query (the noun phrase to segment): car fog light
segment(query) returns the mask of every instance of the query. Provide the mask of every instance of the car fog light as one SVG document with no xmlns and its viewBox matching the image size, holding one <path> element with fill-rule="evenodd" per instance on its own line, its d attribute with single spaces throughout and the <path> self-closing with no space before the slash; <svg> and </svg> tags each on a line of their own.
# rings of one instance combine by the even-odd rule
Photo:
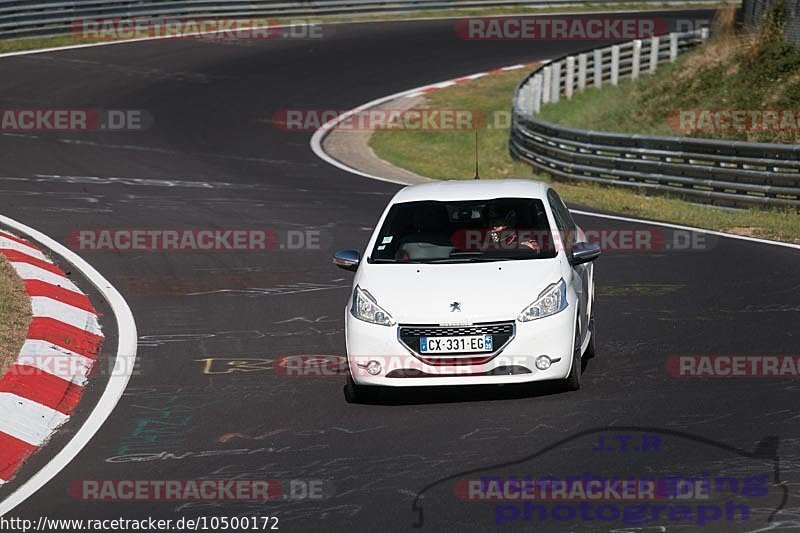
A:
<svg viewBox="0 0 800 533">
<path fill-rule="evenodd" d="M 368 373 L 374 376 L 374 375 L 378 375 L 381 371 L 382 369 L 381 364 L 377 361 L 372 360 L 374 361 L 370 361 L 367 365 L 367 369 Z"/>
<path fill-rule="evenodd" d="M 552 362 L 548 356 L 542 355 L 537 358 L 535 362 L 537 369 L 542 370 L 547 370 L 551 366 Z"/>
</svg>

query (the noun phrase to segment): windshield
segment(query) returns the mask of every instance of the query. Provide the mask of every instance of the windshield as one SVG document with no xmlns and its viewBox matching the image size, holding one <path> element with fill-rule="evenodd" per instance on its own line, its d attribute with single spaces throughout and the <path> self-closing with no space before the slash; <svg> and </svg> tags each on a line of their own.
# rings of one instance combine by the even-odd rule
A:
<svg viewBox="0 0 800 533">
<path fill-rule="evenodd" d="M 399 203 L 392 206 L 386 218 L 370 255 L 370 262 L 409 263 L 437 263 L 474 262 L 552 258 L 557 256 L 543 202 L 537 199 L 525 198 L 499 198 L 490 200 L 445 202 L 427 201 Z"/>
</svg>

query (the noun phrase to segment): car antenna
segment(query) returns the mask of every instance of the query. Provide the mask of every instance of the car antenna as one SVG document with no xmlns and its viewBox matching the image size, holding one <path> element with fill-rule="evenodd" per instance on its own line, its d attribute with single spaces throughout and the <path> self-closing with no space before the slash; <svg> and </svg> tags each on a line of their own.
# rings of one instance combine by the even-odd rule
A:
<svg viewBox="0 0 800 533">
<path fill-rule="evenodd" d="M 474 177 L 475 181 L 480 179 L 479 172 L 479 165 L 478 160 L 479 162 L 478 141 L 478 131 L 476 128 L 475 133 L 475 173 Z"/>
</svg>

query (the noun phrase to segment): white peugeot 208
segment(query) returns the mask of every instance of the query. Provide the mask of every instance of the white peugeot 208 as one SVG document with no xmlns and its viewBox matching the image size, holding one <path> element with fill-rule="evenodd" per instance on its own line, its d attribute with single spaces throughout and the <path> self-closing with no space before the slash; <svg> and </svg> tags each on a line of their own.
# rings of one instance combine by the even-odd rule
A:
<svg viewBox="0 0 800 533">
<path fill-rule="evenodd" d="M 598 244 L 588 243 L 555 190 L 543 182 L 520 180 L 445 181 L 407 187 L 396 193 L 383 213 L 363 253 L 350 249 L 336 252 L 334 264 L 356 272 L 351 295 L 345 309 L 345 332 L 349 372 L 345 392 L 348 401 L 358 401 L 382 387 L 519 383 L 544 380 L 561 380 L 567 391 L 580 388 L 582 357 L 594 356 L 594 296 L 593 261 L 601 254 Z"/>
</svg>

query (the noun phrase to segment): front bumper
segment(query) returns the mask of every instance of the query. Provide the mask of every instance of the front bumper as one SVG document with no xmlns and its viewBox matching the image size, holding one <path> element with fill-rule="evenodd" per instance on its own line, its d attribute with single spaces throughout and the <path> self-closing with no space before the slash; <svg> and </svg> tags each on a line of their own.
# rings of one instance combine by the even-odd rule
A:
<svg viewBox="0 0 800 533">
<path fill-rule="evenodd" d="M 398 324 L 390 327 L 371 324 L 357 319 L 347 311 L 345 320 L 348 363 L 355 384 L 398 387 L 421 386 L 494 384 L 522 383 L 566 378 L 570 370 L 572 356 L 575 322 L 574 305 L 555 315 L 528 322 L 515 322 L 515 336 L 492 358 L 484 363 L 485 357 L 477 357 L 473 360 L 459 364 L 448 361 L 442 364 L 429 364 L 430 360 L 426 355 L 424 362 L 420 356 L 398 339 Z M 547 370 L 537 370 L 535 360 L 543 355 L 554 361 Z"/>
</svg>

